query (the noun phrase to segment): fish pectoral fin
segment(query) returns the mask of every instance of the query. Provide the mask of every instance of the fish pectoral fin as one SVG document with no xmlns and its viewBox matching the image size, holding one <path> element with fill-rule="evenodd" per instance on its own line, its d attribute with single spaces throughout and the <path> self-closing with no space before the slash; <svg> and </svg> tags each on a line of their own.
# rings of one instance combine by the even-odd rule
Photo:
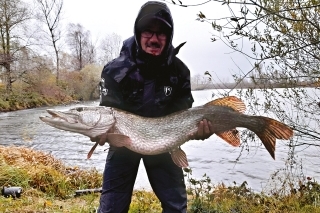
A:
<svg viewBox="0 0 320 213">
<path fill-rule="evenodd" d="M 131 144 L 132 141 L 131 141 L 130 137 L 127 136 L 122 134 L 112 133 L 108 133 L 107 142 L 111 145 L 117 147 L 125 147 Z"/>
<path fill-rule="evenodd" d="M 240 146 L 240 138 L 238 130 L 234 129 L 220 133 L 216 133 L 217 135 L 218 136 L 225 141 L 231 145 L 236 147 Z"/>
<path fill-rule="evenodd" d="M 179 149 L 176 149 L 172 151 L 171 152 L 171 157 L 174 163 L 178 166 L 183 168 L 187 168 L 188 166 L 188 162 L 187 157 L 185 153 L 182 149 L 178 148 Z"/>
<path fill-rule="evenodd" d="M 98 144 L 98 142 L 96 142 L 92 148 L 90 150 L 87 155 L 87 159 L 90 159 L 92 155 Z"/>
</svg>

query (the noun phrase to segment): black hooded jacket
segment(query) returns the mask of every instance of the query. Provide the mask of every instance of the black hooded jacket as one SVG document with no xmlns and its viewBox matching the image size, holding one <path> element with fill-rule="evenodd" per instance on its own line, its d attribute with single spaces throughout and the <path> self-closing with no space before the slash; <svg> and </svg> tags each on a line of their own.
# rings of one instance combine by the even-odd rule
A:
<svg viewBox="0 0 320 213">
<path fill-rule="evenodd" d="M 141 7 L 136 20 L 134 28 L 134 36 L 124 41 L 123 46 L 120 52 L 120 56 L 104 66 L 101 76 L 100 89 L 100 105 L 105 106 L 114 107 L 134 113 L 138 115 L 150 117 L 157 117 L 162 116 L 184 109 L 191 108 L 193 100 L 190 83 L 190 71 L 182 61 L 175 56 L 183 44 L 177 48 L 173 48 L 172 44 L 173 28 L 173 23 L 170 11 L 164 3 L 151 1 Z M 140 29 L 141 21 L 150 17 L 161 19 L 171 26 L 167 41 L 167 45 L 160 56 L 152 56 L 142 51 L 140 44 Z"/>
</svg>

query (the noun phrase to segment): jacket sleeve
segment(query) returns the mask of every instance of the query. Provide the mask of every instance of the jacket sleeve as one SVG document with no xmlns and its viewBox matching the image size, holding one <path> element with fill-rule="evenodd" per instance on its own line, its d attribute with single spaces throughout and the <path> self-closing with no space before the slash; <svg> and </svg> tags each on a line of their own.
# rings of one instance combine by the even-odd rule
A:
<svg viewBox="0 0 320 213">
<path fill-rule="evenodd" d="M 99 84 L 100 88 L 100 106 L 104 106 L 113 107 L 121 109 L 123 104 L 123 98 L 118 82 L 116 82 L 110 73 L 112 69 L 111 63 L 105 65 L 102 71 L 101 75 L 101 79 Z"/>
<path fill-rule="evenodd" d="M 190 71 L 186 65 L 179 59 L 176 57 L 174 61 L 175 67 L 178 72 L 179 82 L 179 90 L 178 97 L 176 97 L 176 99 L 172 104 L 171 108 L 172 112 L 176 112 L 177 111 L 186 109 L 191 108 L 194 101 L 191 91 L 190 75 Z"/>
</svg>

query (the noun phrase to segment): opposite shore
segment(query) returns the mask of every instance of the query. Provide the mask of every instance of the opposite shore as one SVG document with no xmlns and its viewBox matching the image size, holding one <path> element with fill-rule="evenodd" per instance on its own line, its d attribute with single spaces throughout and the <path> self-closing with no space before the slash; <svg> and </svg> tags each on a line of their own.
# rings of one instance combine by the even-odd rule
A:
<svg viewBox="0 0 320 213">
<path fill-rule="evenodd" d="M 95 100 L 99 99 L 99 88 L 97 87 L 93 90 L 89 91 L 88 94 L 76 95 L 72 95 L 69 91 L 65 90 L 53 90 L 46 95 L 42 93 L 32 92 L 17 90 L 10 93 L 6 93 L 4 89 L 0 87 L 0 113 L 3 112 L 13 111 L 40 107 L 62 105 L 67 105 L 84 101 Z M 238 89 L 270 89 L 281 88 L 304 87 L 314 87 L 318 86 L 317 84 L 305 82 L 302 82 L 298 84 L 290 85 L 283 83 L 266 84 L 244 83 L 235 83 L 207 84 L 192 84 L 192 90 L 194 91 L 198 90 L 217 89 L 231 90 Z"/>
</svg>

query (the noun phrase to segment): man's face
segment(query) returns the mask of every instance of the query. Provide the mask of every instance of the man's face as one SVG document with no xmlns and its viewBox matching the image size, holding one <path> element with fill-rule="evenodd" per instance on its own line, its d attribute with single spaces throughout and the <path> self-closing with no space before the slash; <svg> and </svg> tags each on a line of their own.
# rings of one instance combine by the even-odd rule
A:
<svg viewBox="0 0 320 213">
<path fill-rule="evenodd" d="M 156 56 L 162 55 L 161 54 L 166 44 L 167 40 L 167 36 L 163 31 L 161 28 L 159 23 L 155 22 L 154 24 L 149 25 L 146 29 L 141 32 L 141 36 L 140 43 L 143 50 L 147 53 Z"/>
</svg>

